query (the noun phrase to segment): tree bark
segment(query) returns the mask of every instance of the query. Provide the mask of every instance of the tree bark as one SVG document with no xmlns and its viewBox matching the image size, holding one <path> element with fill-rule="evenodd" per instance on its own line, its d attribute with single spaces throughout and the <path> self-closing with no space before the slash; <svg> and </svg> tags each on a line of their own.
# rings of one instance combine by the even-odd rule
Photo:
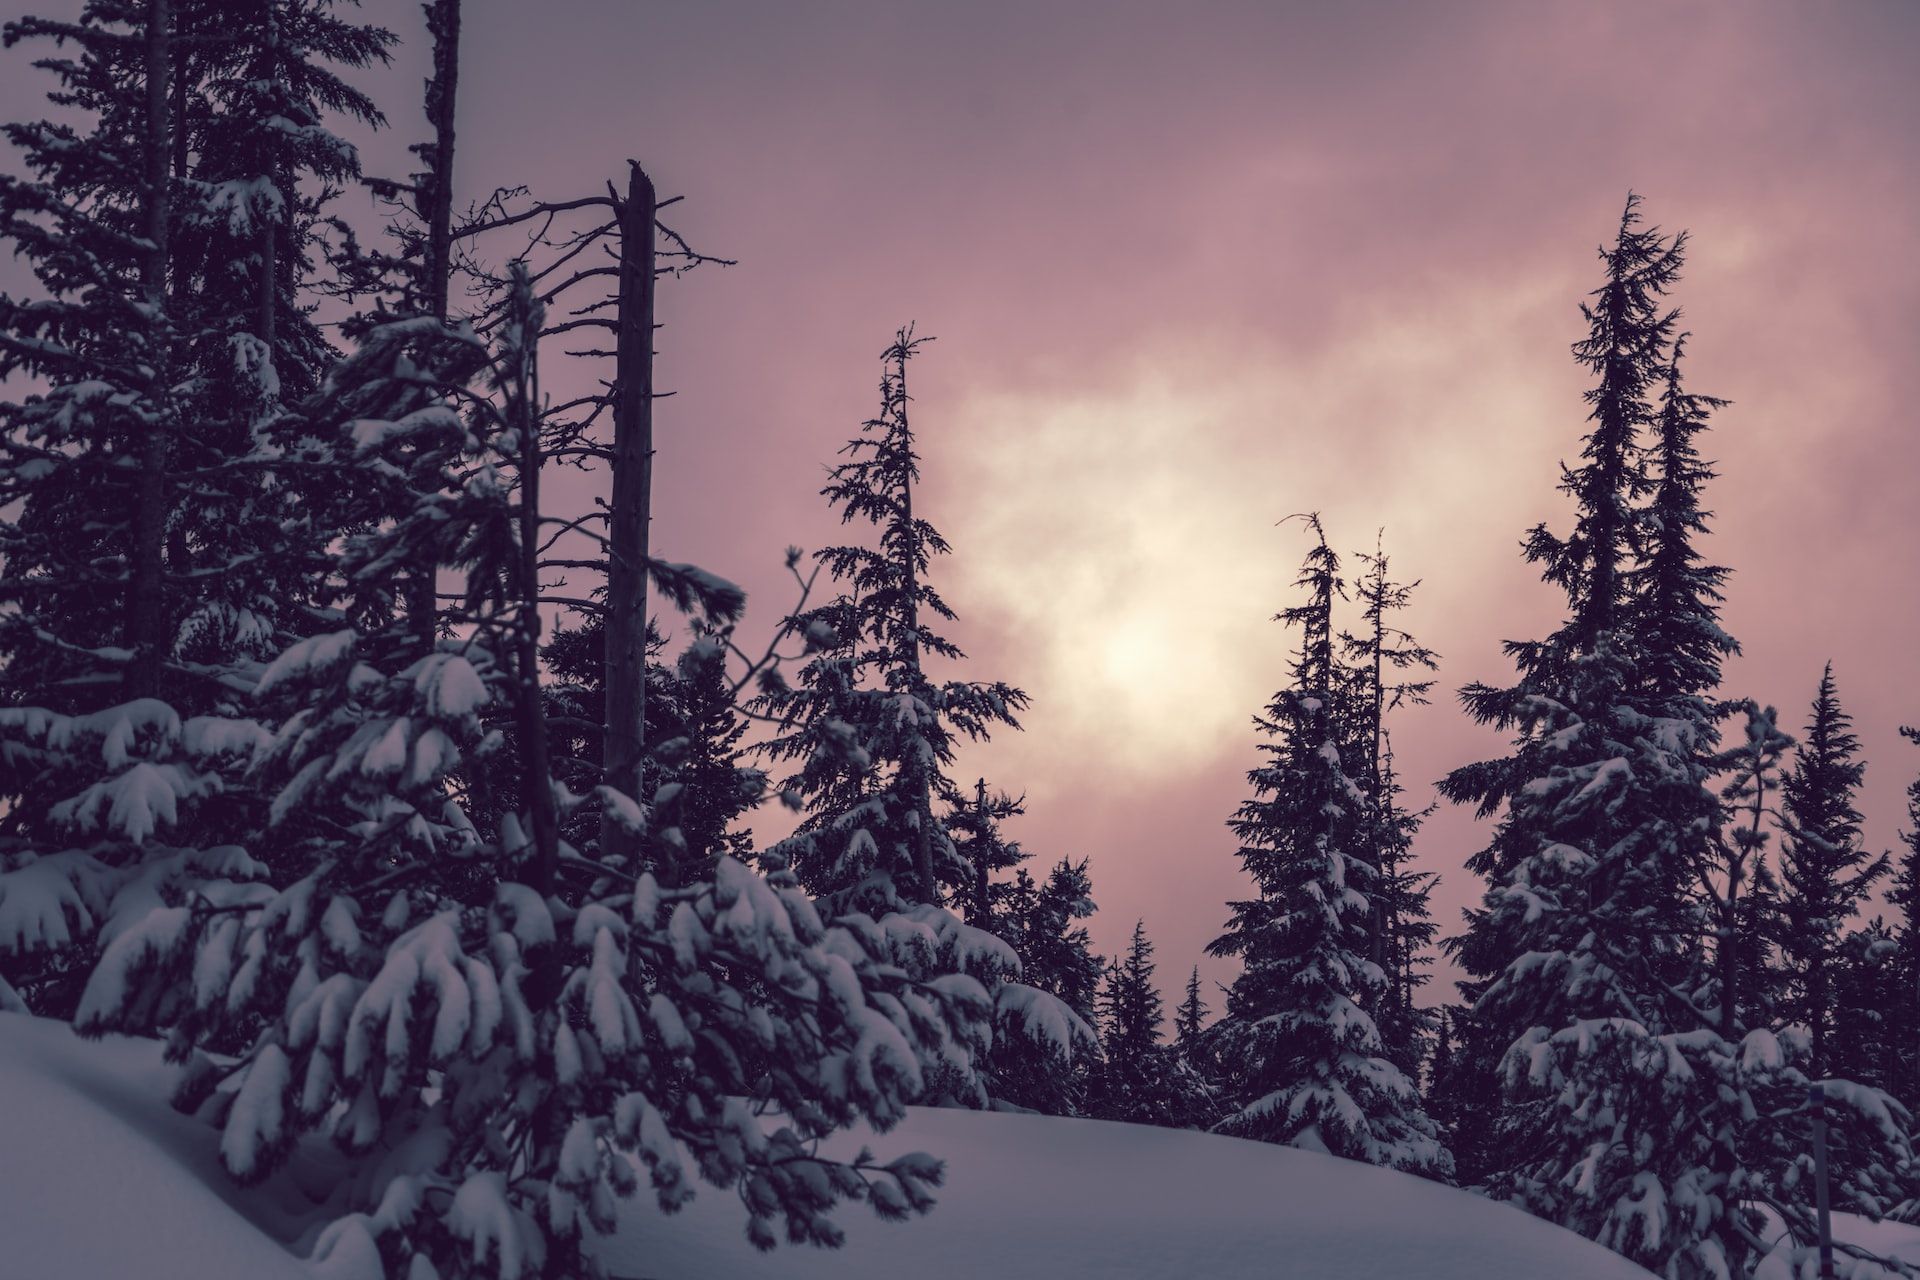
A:
<svg viewBox="0 0 1920 1280">
<path fill-rule="evenodd" d="M 525 883 L 544 896 L 553 891 L 558 866 L 559 820 L 552 779 L 545 707 L 542 702 L 539 674 L 540 601 L 539 576 L 541 440 L 537 416 L 537 381 L 533 334 L 527 334 L 516 379 L 516 392 L 509 401 L 509 426 L 517 433 L 519 446 L 518 545 L 519 558 L 516 607 L 515 720 L 520 742 L 524 797 L 528 807 L 532 854 Z M 514 303 L 531 308 L 531 289 Z"/>
<path fill-rule="evenodd" d="M 982 929 L 991 927 L 989 868 L 986 859 L 987 843 L 986 836 L 989 820 L 985 781 L 982 777 L 976 784 L 976 811 L 978 826 L 974 872 L 974 909 L 976 917 L 971 923 Z"/>
<path fill-rule="evenodd" d="M 608 573 L 604 635 L 605 720 L 603 754 L 603 783 L 639 802 L 645 752 L 645 685 L 651 472 L 653 447 L 653 336 L 655 320 L 655 243 L 656 191 L 640 164 L 630 161 L 629 187 L 622 210 L 611 501 L 608 534 Z M 603 816 L 600 839 L 601 856 L 633 857 L 639 840 L 609 814 Z"/>
<path fill-rule="evenodd" d="M 164 323 L 169 259 L 171 128 L 168 97 L 172 79 L 171 12 L 169 0 L 148 0 L 145 77 L 147 125 L 144 154 L 147 247 L 141 269 L 142 296 L 148 312 L 147 361 L 153 371 L 147 389 L 146 419 L 140 441 L 140 471 L 135 490 L 129 584 L 125 620 L 126 645 L 134 654 L 124 679 L 129 697 L 153 696 L 158 690 L 166 632 L 163 595 L 164 549 L 167 522 L 166 481 L 170 439 L 167 335 Z"/>
<path fill-rule="evenodd" d="M 461 12 L 459 0 L 434 0 L 428 9 L 428 21 L 433 40 L 433 75 L 428 83 L 426 108 L 435 136 L 427 212 L 427 302 L 433 316 L 444 320 L 448 314 L 451 268 L 452 173 L 455 142 L 455 116 Z"/>
<path fill-rule="evenodd" d="M 435 0 L 427 6 L 428 27 L 433 40 L 433 72 L 426 86 L 426 110 L 435 135 L 426 184 L 427 261 L 425 265 L 424 300 L 431 315 L 444 323 L 448 316 L 452 264 L 451 231 L 460 20 L 460 0 Z M 437 564 L 415 564 L 407 584 L 406 610 L 416 644 L 422 652 L 432 650 L 438 639 Z"/>
<path fill-rule="evenodd" d="M 260 274 L 259 279 L 257 335 L 271 359 L 275 338 L 277 283 L 278 218 L 270 213 L 263 218 L 260 233 Z M 269 0 L 265 14 L 264 78 L 271 84 L 278 75 L 278 23 L 274 0 Z M 291 211 L 292 192 L 283 189 L 281 193 L 284 206 Z M 280 186 L 285 180 L 281 173 L 264 174 Z"/>
</svg>

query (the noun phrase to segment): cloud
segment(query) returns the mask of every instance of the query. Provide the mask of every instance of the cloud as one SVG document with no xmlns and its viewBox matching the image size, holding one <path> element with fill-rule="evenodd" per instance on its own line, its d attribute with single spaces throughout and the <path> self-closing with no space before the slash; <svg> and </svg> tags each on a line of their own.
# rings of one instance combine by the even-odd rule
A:
<svg viewBox="0 0 1920 1280">
<path fill-rule="evenodd" d="M 939 431 L 924 435 L 933 505 L 957 548 L 951 594 L 990 646 L 977 656 L 1037 694 L 1025 737 L 1035 762 L 1092 757 L 1125 775 L 1188 770 L 1245 737 L 1249 718 L 1283 681 L 1294 639 L 1270 619 L 1287 604 L 1306 538 L 1300 525 L 1275 526 L 1293 512 L 1322 511 L 1337 551 L 1370 548 L 1379 527 L 1402 572 L 1417 576 L 1482 556 L 1488 539 L 1511 545 L 1561 442 L 1538 428 L 1567 407 L 1553 363 L 1527 357 L 1523 340 L 1550 294 L 1564 307 L 1565 290 L 1551 280 L 1502 290 L 1457 280 L 1440 308 L 1452 322 L 1428 325 L 1425 315 L 1371 317 L 1310 353 L 1224 341 L 1106 371 L 1083 388 L 984 389 L 938 411 Z M 1450 573 L 1434 573 L 1443 599 L 1475 588 Z"/>
</svg>

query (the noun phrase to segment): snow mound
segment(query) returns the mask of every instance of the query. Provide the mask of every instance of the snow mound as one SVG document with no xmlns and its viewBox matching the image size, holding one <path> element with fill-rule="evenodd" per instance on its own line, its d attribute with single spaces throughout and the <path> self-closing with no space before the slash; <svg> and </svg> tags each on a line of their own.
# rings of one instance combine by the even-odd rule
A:
<svg viewBox="0 0 1920 1280">
<path fill-rule="evenodd" d="M 1499 1204 L 1403 1175 L 1321 1155 L 1215 1136 L 1093 1121 L 916 1108 L 888 1135 L 850 1135 L 838 1145 L 850 1151 L 865 1141 L 883 1158 L 921 1149 L 946 1160 L 947 1180 L 932 1215 L 905 1223 L 881 1223 L 863 1205 L 845 1205 L 839 1215 L 849 1238 L 840 1252 L 784 1247 L 762 1256 L 743 1238 L 744 1213 L 733 1195 L 707 1188 L 681 1214 L 663 1216 L 645 1194 L 623 1205 L 620 1231 L 600 1251 L 611 1274 L 624 1280 L 899 1280 L 1194 1278 L 1198 1280 L 1539 1280 L 1646 1280 L 1647 1273 L 1582 1239 Z M 166 1105 L 175 1074 L 150 1040 L 79 1041 L 63 1024 L 0 1013 L 0 1106 L 5 1117 L 0 1174 L 0 1279 L 77 1280 L 136 1275 L 145 1280 L 379 1280 L 366 1266 L 340 1256 L 317 1266 L 302 1259 L 327 1214 L 315 1204 L 338 1171 L 300 1165 L 259 1188 L 242 1191 L 219 1169 L 216 1131 Z"/>
<path fill-rule="evenodd" d="M 1854 1214 L 1836 1213 L 1832 1215 L 1832 1229 L 1836 1242 L 1854 1245 L 1881 1257 L 1920 1267 L 1920 1227 L 1886 1220 L 1875 1222 Z M 1872 1261 L 1856 1261 L 1836 1250 L 1836 1271 L 1849 1280 L 1898 1280 L 1895 1272 Z M 1797 1280 L 1788 1245 L 1782 1244 L 1758 1266 L 1753 1280 Z M 1809 1262 L 1802 1274 L 1811 1276 L 1815 1273 Z"/>
<path fill-rule="evenodd" d="M 163 1062 L 157 1042 L 124 1039 L 101 1043 L 82 1042 L 63 1024 L 0 1012 L 0 1237 L 0 1277 L 22 1280 L 103 1280 L 108 1277 L 172 1280 L 244 1277 L 248 1280 L 316 1280 L 317 1273 L 288 1249 L 305 1224 L 286 1211 L 282 1182 L 243 1193 L 218 1165 L 217 1132 L 167 1105 L 176 1069 Z"/>
<path fill-rule="evenodd" d="M 612 1275 L 629 1280 L 901 1280 L 1149 1280 L 1648 1280 L 1649 1273 L 1592 1243 L 1502 1204 L 1405 1175 L 1333 1157 L 1219 1136 L 1115 1123 L 1016 1114 L 911 1108 L 904 1123 L 886 1135 L 856 1137 L 842 1144 L 849 1151 L 865 1141 L 881 1159 L 920 1149 L 946 1160 L 947 1177 L 931 1215 L 905 1223 L 883 1223 L 857 1204 L 840 1211 L 848 1242 L 840 1251 L 789 1249 L 758 1255 L 742 1236 L 742 1212 L 731 1196 L 708 1191 L 671 1218 L 639 1199 L 624 1205 L 620 1232 L 600 1254 Z"/>
</svg>

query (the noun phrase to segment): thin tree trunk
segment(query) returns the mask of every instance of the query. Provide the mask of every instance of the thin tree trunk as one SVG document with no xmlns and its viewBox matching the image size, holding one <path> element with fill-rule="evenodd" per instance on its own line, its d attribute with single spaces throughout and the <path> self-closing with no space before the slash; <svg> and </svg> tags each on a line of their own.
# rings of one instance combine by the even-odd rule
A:
<svg viewBox="0 0 1920 1280">
<path fill-rule="evenodd" d="M 460 0 L 435 0 L 427 6 L 428 27 L 433 40 L 433 74 L 427 83 L 425 107 L 436 137 L 426 182 L 427 261 L 425 265 L 424 300 L 432 316 L 444 322 L 448 316 L 452 264 L 451 231 L 460 22 Z M 437 564 L 415 564 L 406 586 L 406 609 L 417 645 L 423 651 L 431 650 L 437 641 Z"/>
<path fill-rule="evenodd" d="M 270 360 L 274 344 L 277 294 L 277 237 L 279 218 L 269 213 L 262 221 L 260 236 L 260 272 L 259 279 L 257 336 L 264 345 Z M 270 85 L 278 75 L 278 26 L 275 0 L 266 5 L 265 76 Z M 292 193 L 283 189 L 281 193 L 283 204 L 290 210 Z M 284 180 L 281 174 L 267 174 L 277 186 Z"/>
<path fill-rule="evenodd" d="M 461 13 L 459 0 L 434 0 L 428 9 L 428 22 L 433 41 L 433 75 L 428 85 L 426 108 L 435 135 L 434 160 L 429 181 L 427 264 L 427 302 L 433 316 L 444 320 L 448 314 L 451 268 L 451 223 L 453 199 L 452 177 L 455 142 L 455 117 Z"/>
<path fill-rule="evenodd" d="M 518 510 L 519 556 L 516 610 L 516 729 L 520 739 L 523 794 L 528 806 L 532 856 L 526 883 L 544 895 L 553 891 L 558 865 L 559 821 L 552 780 L 545 709 L 542 704 L 538 665 L 541 623 L 539 607 L 540 479 L 542 456 L 539 424 L 536 420 L 537 378 L 532 334 L 527 336 L 515 394 L 509 403 L 520 448 Z M 527 298 L 515 300 L 531 305 L 530 290 Z"/>
<path fill-rule="evenodd" d="M 1727 900 L 1724 907 L 1717 954 L 1721 990 L 1720 1035 L 1730 1041 L 1734 1038 L 1738 1006 L 1739 963 L 1738 958 L 1738 896 L 1742 865 L 1737 862 L 1730 867 Z"/>
<path fill-rule="evenodd" d="M 976 916 L 972 923 L 977 927 L 990 928 L 990 882 L 985 853 L 988 812 L 985 781 L 982 777 L 976 784 L 976 814 L 978 829 L 974 875 L 974 909 Z"/>
<path fill-rule="evenodd" d="M 165 317 L 169 253 L 171 136 L 168 98 L 172 79 L 171 12 L 169 0 L 149 0 L 146 27 L 147 136 L 144 146 L 147 248 L 141 270 L 142 298 L 148 310 L 149 363 L 155 371 L 148 388 L 147 418 L 140 443 L 140 473 L 136 482 L 130 575 L 125 624 L 127 646 L 135 655 L 126 673 L 126 692 L 134 698 L 157 693 L 165 639 L 163 581 L 167 512 L 165 480 L 170 451 Z"/>
<path fill-rule="evenodd" d="M 1720 1035 L 1730 1041 L 1734 1038 L 1738 1014 L 1738 994 L 1741 975 L 1739 925 L 1739 891 L 1744 878 L 1748 849 L 1742 847 L 1729 865 L 1727 898 L 1717 956 L 1721 987 Z M 1757 758 L 1753 781 L 1754 794 L 1750 829 L 1754 837 L 1749 847 L 1757 858 L 1765 811 L 1766 777 L 1763 758 Z"/>
<path fill-rule="evenodd" d="M 604 652 L 605 714 L 602 778 L 607 786 L 639 801 L 645 752 L 645 686 L 652 435 L 656 191 L 641 165 L 631 161 L 628 192 L 622 211 L 615 401 Z M 602 818 L 601 855 L 631 857 L 638 850 L 638 838 L 608 814 Z"/>
</svg>

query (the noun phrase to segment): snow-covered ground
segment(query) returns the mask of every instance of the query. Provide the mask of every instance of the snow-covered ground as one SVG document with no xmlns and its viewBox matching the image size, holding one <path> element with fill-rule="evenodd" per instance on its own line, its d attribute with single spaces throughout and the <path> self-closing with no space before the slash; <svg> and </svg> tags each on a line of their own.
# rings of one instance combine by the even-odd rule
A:
<svg viewBox="0 0 1920 1280">
<path fill-rule="evenodd" d="M 716 1277 L 792 1280 L 962 1280 L 968 1278 L 1290 1280 L 1542 1280 L 1646 1280 L 1648 1273 L 1570 1233 L 1468 1193 L 1338 1158 L 1205 1134 L 1086 1120 L 916 1109 L 901 1127 L 872 1142 L 878 1154 L 922 1148 L 947 1160 L 948 1181 L 931 1216 L 906 1224 L 881 1223 L 863 1211 L 842 1215 L 850 1237 L 840 1255 L 786 1251 L 758 1257 L 740 1235 L 737 1206 L 707 1195 L 671 1221 L 636 1205 L 606 1258 L 615 1274 L 658 1280 Z"/>
<path fill-rule="evenodd" d="M 946 1159 L 949 1179 L 931 1216 L 901 1225 L 878 1222 L 860 1205 L 842 1210 L 849 1244 L 839 1253 L 786 1249 L 760 1256 L 744 1241 L 740 1207 L 727 1195 L 706 1189 L 687 1211 L 665 1219 L 646 1200 L 634 1201 L 603 1255 L 616 1275 L 651 1280 L 924 1280 L 988 1276 L 1077 1280 L 1167 1277 L 1249 1280 L 1419 1277 L 1431 1280 L 1645 1280 L 1647 1273 L 1569 1233 L 1469 1194 L 1335 1158 L 1219 1137 L 1110 1123 L 917 1109 L 898 1130 L 870 1141 L 880 1155 L 925 1149 Z M 299 1258 L 317 1226 L 300 1186 L 323 1180 L 326 1170 L 297 1168 L 256 1190 L 238 1191 L 217 1167 L 214 1133 L 165 1105 L 172 1073 L 150 1041 L 81 1042 L 61 1025 L 0 1013 L 0 1276 L 7 1280 L 78 1280 L 139 1275 L 144 1280 L 375 1280 L 348 1258 L 316 1269 Z M 1858 1225 L 1877 1247 L 1920 1249 L 1920 1229 Z"/>
</svg>

